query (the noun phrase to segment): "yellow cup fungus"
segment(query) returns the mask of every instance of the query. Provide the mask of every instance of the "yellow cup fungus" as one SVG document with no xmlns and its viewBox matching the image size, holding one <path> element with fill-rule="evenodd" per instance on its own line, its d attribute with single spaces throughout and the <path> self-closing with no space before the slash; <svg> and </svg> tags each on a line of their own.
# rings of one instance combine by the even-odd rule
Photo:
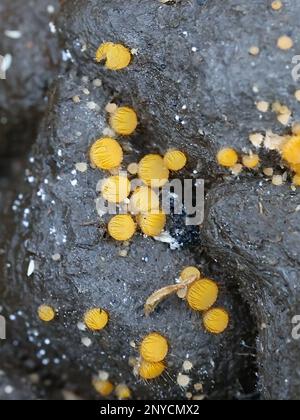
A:
<svg viewBox="0 0 300 420">
<path fill-rule="evenodd" d="M 185 166 L 187 162 L 187 160 L 186 155 L 182 152 L 178 150 L 170 150 L 165 154 L 164 158 L 164 162 L 167 168 L 172 171 L 178 171 L 182 170 Z"/>
<path fill-rule="evenodd" d="M 194 281 L 188 289 L 187 296 L 187 300 L 189 305 L 193 310 L 200 311 L 205 311 L 212 307 L 217 300 L 219 291 L 218 287 L 216 283 L 209 279 L 202 279 Z"/>
<path fill-rule="evenodd" d="M 126 107 L 118 107 L 116 112 L 111 115 L 110 120 L 110 124 L 112 128 L 116 133 L 120 135 L 127 136 L 131 135 L 136 129 L 138 124 L 138 121 L 136 113 L 132 108 Z"/>
<path fill-rule="evenodd" d="M 146 186 L 143 186 L 136 189 L 136 190 L 132 195 L 130 201 L 130 211 L 135 214 L 143 213 L 145 212 L 149 212 L 152 210 L 158 210 L 160 204 L 158 195 L 150 188 Z"/>
<path fill-rule="evenodd" d="M 220 334 L 224 332 L 227 328 L 229 324 L 229 314 L 224 309 L 220 308 L 214 308 L 204 313 L 203 317 L 203 321 L 205 329 L 209 332 L 213 334 Z"/>
<path fill-rule="evenodd" d="M 93 385 L 96 391 L 103 397 L 107 397 L 113 392 L 114 388 L 114 386 L 110 381 L 106 380 L 95 379 L 93 382 Z"/>
<path fill-rule="evenodd" d="M 256 154 L 249 154 L 251 155 L 247 155 L 243 156 L 243 164 L 246 168 L 250 169 L 254 169 L 259 165 L 260 161 L 260 159 L 258 155 Z"/>
<path fill-rule="evenodd" d="M 147 155 L 140 161 L 139 166 L 138 174 L 140 179 L 147 185 L 153 188 L 159 188 L 164 186 L 168 182 L 169 176 L 169 171 L 165 164 L 163 159 L 160 155 L 154 154 Z"/>
<path fill-rule="evenodd" d="M 167 355 L 168 351 L 168 343 L 165 337 L 157 333 L 154 332 L 147 335 L 143 340 L 140 346 L 140 354 L 143 359 L 148 362 L 162 362 Z"/>
<path fill-rule="evenodd" d="M 123 152 L 121 147 L 119 143 L 115 140 L 111 138 L 103 138 L 96 141 L 92 146 L 90 152 L 90 159 L 93 165 L 100 169 L 106 170 L 110 170 L 119 167 L 123 160 Z"/>
<path fill-rule="evenodd" d="M 99 331 L 105 328 L 109 320 L 109 318 L 108 314 L 105 310 L 98 308 L 94 308 L 87 311 L 84 316 L 84 322 L 88 329 L 92 331 Z"/>
<path fill-rule="evenodd" d="M 116 240 L 119 241 L 127 241 L 131 239 L 134 235 L 136 231 L 136 225 L 133 219 L 130 215 L 118 215 L 113 217 L 110 221 L 108 225 L 108 231 L 111 237 Z"/>
<path fill-rule="evenodd" d="M 294 43 L 291 37 L 287 36 L 288 35 L 283 35 L 278 39 L 277 44 L 278 48 L 284 50 L 288 50 L 292 48 L 294 44 Z"/>
<path fill-rule="evenodd" d="M 294 186 L 300 187 L 300 174 L 296 174 L 293 178 L 293 182 Z"/>
<path fill-rule="evenodd" d="M 217 160 L 219 164 L 220 165 L 224 167 L 230 168 L 236 165 L 238 161 L 239 158 L 237 153 L 234 149 L 230 148 L 225 148 L 221 150 L 220 150 L 218 154 L 217 155 Z"/>
<path fill-rule="evenodd" d="M 167 221 L 166 214 L 162 211 L 159 212 L 145 213 L 137 216 L 137 221 L 139 226 L 144 234 L 150 237 L 154 237 L 159 236 L 164 229 Z"/>
<path fill-rule="evenodd" d="M 116 395 L 119 400 L 123 400 L 130 399 L 131 397 L 131 391 L 127 385 L 123 384 L 120 384 L 116 386 L 115 391 Z"/>
<path fill-rule="evenodd" d="M 147 380 L 151 380 L 156 378 L 160 376 L 164 371 L 166 367 L 164 363 L 162 362 L 148 362 L 144 360 L 142 360 L 140 364 L 139 370 L 139 374 L 142 379 Z"/>
<path fill-rule="evenodd" d="M 287 161 L 290 165 L 296 165 L 300 164 L 300 136 L 291 136 L 285 143 L 282 148 L 282 155 L 283 159 Z"/>
<path fill-rule="evenodd" d="M 120 203 L 124 201 L 129 195 L 131 190 L 131 184 L 127 177 L 121 176 L 116 175 L 108 178 L 103 182 L 101 189 L 102 194 L 104 199 L 112 203 Z"/>
<path fill-rule="evenodd" d="M 41 305 L 38 309 L 38 315 L 41 321 L 46 322 L 51 322 L 55 317 L 55 311 L 51 306 L 45 305 Z"/>
<path fill-rule="evenodd" d="M 116 44 L 111 42 L 107 42 L 100 45 L 96 53 L 96 62 L 100 62 L 106 60 L 105 65 L 107 69 L 112 70 L 120 70 L 126 68 L 130 64 L 132 57 L 130 50 L 126 47 L 121 44 Z"/>
<path fill-rule="evenodd" d="M 192 266 L 188 266 L 190 267 L 187 267 L 181 272 L 180 277 L 181 281 L 185 281 L 192 277 L 195 277 L 195 280 L 199 280 L 201 277 L 201 272 L 197 269 L 199 268 Z"/>
</svg>

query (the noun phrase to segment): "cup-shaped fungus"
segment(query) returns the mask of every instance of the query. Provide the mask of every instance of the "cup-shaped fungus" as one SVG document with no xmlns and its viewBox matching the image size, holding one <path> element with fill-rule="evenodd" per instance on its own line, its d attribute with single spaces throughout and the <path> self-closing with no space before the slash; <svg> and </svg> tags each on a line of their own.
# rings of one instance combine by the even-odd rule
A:
<svg viewBox="0 0 300 420">
<path fill-rule="evenodd" d="M 181 281 L 185 281 L 192 277 L 195 277 L 195 280 L 199 280 L 201 277 L 201 272 L 197 269 L 199 268 L 192 266 L 188 266 L 190 267 L 187 267 L 182 271 L 180 275 L 180 279 Z"/>
<path fill-rule="evenodd" d="M 160 155 L 154 154 L 147 155 L 140 161 L 138 174 L 140 179 L 147 185 L 153 188 L 159 188 L 164 186 L 168 182 L 169 176 L 169 171 L 165 164 L 163 159 Z"/>
<path fill-rule="evenodd" d="M 131 135 L 136 129 L 138 124 L 138 121 L 136 113 L 132 108 L 126 107 L 120 107 L 110 116 L 110 124 L 112 128 L 116 133 L 120 135 L 127 136 Z"/>
<path fill-rule="evenodd" d="M 203 321 L 205 329 L 209 332 L 213 334 L 220 334 L 224 332 L 227 328 L 229 324 L 229 314 L 224 309 L 220 308 L 214 308 L 204 313 L 203 317 Z"/>
<path fill-rule="evenodd" d="M 162 362 L 148 362 L 144 360 L 142 360 L 140 364 L 139 370 L 139 374 L 142 379 L 147 380 L 151 380 L 156 378 L 160 376 L 164 371 L 166 367 L 164 363 Z"/>
<path fill-rule="evenodd" d="M 90 159 L 93 165 L 100 169 L 106 170 L 110 170 L 119 167 L 123 160 L 123 151 L 119 143 L 115 140 L 111 138 L 103 138 L 96 141 L 92 146 L 90 152 Z"/>
<path fill-rule="evenodd" d="M 45 305 L 41 305 L 38 309 L 38 315 L 41 321 L 46 322 L 51 322 L 55 317 L 55 311 L 51 306 Z"/>
<path fill-rule="evenodd" d="M 157 194 L 153 190 L 146 186 L 141 187 L 137 188 L 130 198 L 130 207 L 129 205 L 130 210 L 133 214 L 137 214 L 147 212 L 151 212 L 151 210 L 159 210 L 159 198 Z"/>
<path fill-rule="evenodd" d="M 132 57 L 130 50 L 126 47 L 121 44 L 115 44 L 111 42 L 107 42 L 100 45 L 96 53 L 96 62 L 100 62 L 106 60 L 105 65 L 107 69 L 112 70 L 120 70 L 126 68 L 130 64 Z"/>
<path fill-rule="evenodd" d="M 163 361 L 166 357 L 168 352 L 168 343 L 165 337 L 157 333 L 154 332 L 147 335 L 143 340 L 140 346 L 140 354 L 143 359 L 148 362 L 159 362 Z"/>
<path fill-rule="evenodd" d="M 258 155 L 256 154 L 249 154 L 251 155 L 247 155 L 243 156 L 243 165 L 248 169 L 253 169 L 257 168 L 260 162 L 260 159 Z"/>
<path fill-rule="evenodd" d="M 220 150 L 218 154 L 217 155 L 217 160 L 220 165 L 224 167 L 230 168 L 236 165 L 238 161 L 238 155 L 236 151 L 234 149 L 230 148 L 225 148 L 221 150 Z"/>
<path fill-rule="evenodd" d="M 167 219 L 166 218 L 166 214 L 162 211 L 158 212 L 154 211 L 153 212 L 141 214 L 137 216 L 137 221 L 139 226 L 144 234 L 150 237 L 154 237 L 159 236 L 164 229 L 166 224 Z"/>
<path fill-rule="evenodd" d="M 124 201 L 129 195 L 131 190 L 131 184 L 127 177 L 123 176 L 112 176 L 103 181 L 101 189 L 102 194 L 104 199 L 112 203 L 120 203 Z"/>
<path fill-rule="evenodd" d="M 282 153 L 283 159 L 287 161 L 290 165 L 296 165 L 300 164 L 300 136 L 293 136 L 283 145 L 282 149 Z"/>
<path fill-rule="evenodd" d="M 106 380 L 95 379 L 93 382 L 93 385 L 96 391 L 103 397 L 107 397 L 113 392 L 114 388 L 113 384 L 110 381 Z"/>
<path fill-rule="evenodd" d="M 116 395 L 119 400 L 123 400 L 130 399 L 131 397 L 131 391 L 127 385 L 123 384 L 120 384 L 116 386 L 115 391 Z"/>
<path fill-rule="evenodd" d="M 216 283 L 209 279 L 202 279 L 194 281 L 188 289 L 187 296 L 187 300 L 189 305 L 193 310 L 200 311 L 206 311 L 214 305 L 217 300 L 219 292 L 218 287 Z"/>
<path fill-rule="evenodd" d="M 178 150 L 170 150 L 165 154 L 164 158 L 164 162 L 167 168 L 172 171 L 178 171 L 182 170 L 185 166 L 187 162 L 187 160 L 186 155 L 182 152 Z"/>
<path fill-rule="evenodd" d="M 108 231 L 111 237 L 116 240 L 119 241 L 127 241 L 131 239 L 134 235 L 136 231 L 136 225 L 133 219 L 130 215 L 118 215 L 113 217 L 110 221 L 108 225 Z"/>
<path fill-rule="evenodd" d="M 91 330 L 92 331 L 99 331 L 105 328 L 109 320 L 109 318 L 108 313 L 104 310 L 100 308 L 94 308 L 87 311 L 84 316 L 84 322 L 87 328 Z"/>
</svg>

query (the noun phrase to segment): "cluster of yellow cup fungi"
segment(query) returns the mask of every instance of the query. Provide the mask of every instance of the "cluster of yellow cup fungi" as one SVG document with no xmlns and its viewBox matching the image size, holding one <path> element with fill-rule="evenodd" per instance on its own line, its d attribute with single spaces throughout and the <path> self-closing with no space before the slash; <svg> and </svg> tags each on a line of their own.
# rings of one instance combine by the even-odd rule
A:
<svg viewBox="0 0 300 420">
<path fill-rule="evenodd" d="M 195 279 L 193 283 L 189 285 L 186 296 L 187 302 L 191 309 L 201 312 L 203 315 L 203 323 L 206 330 L 213 334 L 221 334 L 227 329 L 229 322 L 229 315 L 225 309 L 221 308 L 212 308 L 219 296 L 219 289 L 217 284 L 210 279 L 202 277 L 201 273 L 197 267 L 187 267 L 182 272 L 180 276 L 181 281 L 185 281 L 189 278 L 194 277 Z"/>
<path fill-rule="evenodd" d="M 232 168 L 232 169 L 238 164 L 240 159 L 239 155 L 235 149 L 231 148 L 224 148 L 219 151 L 217 155 L 217 160 L 219 164 L 220 165 L 226 168 Z M 253 153 L 251 153 L 247 155 L 243 155 L 241 159 L 242 163 L 243 166 L 248 169 L 254 169 L 258 168 L 260 163 L 260 159 L 258 155 Z"/>
<path fill-rule="evenodd" d="M 93 385 L 98 394 L 102 397 L 109 397 L 113 392 L 114 391 L 116 395 L 119 400 L 126 400 L 131 398 L 132 394 L 131 395 L 131 391 L 129 388 L 126 384 L 120 384 L 116 386 L 108 379 L 101 379 L 95 378 L 93 381 Z"/>
<path fill-rule="evenodd" d="M 160 334 L 156 332 L 152 332 L 145 337 L 142 341 L 140 347 L 140 359 L 138 368 L 138 372 L 140 377 L 145 380 L 150 380 L 154 379 L 158 377 L 164 372 L 166 368 L 166 364 L 165 360 L 169 350 L 168 340 Z"/>
</svg>

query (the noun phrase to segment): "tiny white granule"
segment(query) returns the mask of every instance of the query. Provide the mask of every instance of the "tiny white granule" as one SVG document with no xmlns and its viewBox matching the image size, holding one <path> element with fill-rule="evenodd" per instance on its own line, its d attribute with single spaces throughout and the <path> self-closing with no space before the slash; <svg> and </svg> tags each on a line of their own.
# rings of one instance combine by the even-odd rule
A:
<svg viewBox="0 0 300 420">
<path fill-rule="evenodd" d="M 5 30 L 4 35 L 12 39 L 20 39 L 22 37 L 22 33 L 20 31 L 16 30 Z"/>
<path fill-rule="evenodd" d="M 92 344 L 92 342 L 90 338 L 86 337 L 83 337 L 85 338 L 82 338 L 81 343 L 86 347 L 90 347 Z"/>
<path fill-rule="evenodd" d="M 179 386 L 183 387 L 187 387 L 189 385 L 190 381 L 190 377 L 181 373 L 179 373 L 177 377 L 177 382 Z"/>
<path fill-rule="evenodd" d="M 27 276 L 29 277 L 34 273 L 35 267 L 35 261 L 33 260 L 31 260 L 29 264 L 27 272 Z"/>
</svg>

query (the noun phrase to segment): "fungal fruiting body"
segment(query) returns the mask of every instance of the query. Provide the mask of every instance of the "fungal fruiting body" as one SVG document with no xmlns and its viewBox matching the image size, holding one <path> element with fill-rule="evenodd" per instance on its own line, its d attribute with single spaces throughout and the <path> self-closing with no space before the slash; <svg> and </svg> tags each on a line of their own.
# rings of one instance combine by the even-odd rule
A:
<svg viewBox="0 0 300 420">
<path fill-rule="evenodd" d="M 278 48 L 282 49 L 283 50 L 288 50 L 292 48 L 294 44 L 294 43 L 291 37 L 287 36 L 288 35 L 283 35 L 278 39 L 277 44 Z"/>
<path fill-rule="evenodd" d="M 291 168 L 296 174 L 300 174 L 300 164 L 295 164 L 293 165 L 292 163 Z"/>
<path fill-rule="evenodd" d="M 151 380 L 156 378 L 160 376 L 164 371 L 166 367 L 164 363 L 162 362 L 148 362 L 144 360 L 142 360 L 139 367 L 139 374 L 142 379 L 147 380 Z"/>
<path fill-rule="evenodd" d="M 200 311 L 206 311 L 213 306 L 217 299 L 219 291 L 216 283 L 209 279 L 200 279 L 191 284 L 188 290 L 187 295 L 187 300 L 189 305 L 193 310 Z"/>
<path fill-rule="evenodd" d="M 141 187 L 137 188 L 130 198 L 130 210 L 133 214 L 137 214 L 141 213 L 150 212 L 153 210 L 158 210 L 160 204 L 158 195 L 150 188 L 146 186 Z"/>
<path fill-rule="evenodd" d="M 300 164 L 300 136 L 292 136 L 291 138 L 286 141 L 282 148 L 282 155 L 283 159 L 287 161 L 290 165 L 296 165 Z"/>
<path fill-rule="evenodd" d="M 55 311 L 51 306 L 45 305 L 41 305 L 38 309 L 38 315 L 41 321 L 46 322 L 51 322 L 55 317 Z"/>
<path fill-rule="evenodd" d="M 126 47 L 121 44 L 115 44 L 111 42 L 107 42 L 100 45 L 96 53 L 96 62 L 100 62 L 106 60 L 105 66 L 110 70 L 120 70 L 126 68 L 130 64 L 132 57 L 130 50 Z"/>
<path fill-rule="evenodd" d="M 185 281 L 192 277 L 195 277 L 195 280 L 199 280 L 201 277 L 201 272 L 197 269 L 199 268 L 192 266 L 188 266 L 190 267 L 187 267 L 182 271 L 180 275 L 180 279 L 181 281 Z"/>
<path fill-rule="evenodd" d="M 236 165 L 238 161 L 238 155 L 236 151 L 234 149 L 230 148 L 225 148 L 221 150 L 220 150 L 217 156 L 217 160 L 220 165 L 224 167 L 230 168 Z"/>
<path fill-rule="evenodd" d="M 224 309 L 220 308 L 214 308 L 204 313 L 203 317 L 203 321 L 205 329 L 209 332 L 213 334 L 220 334 L 224 332 L 227 328 L 229 324 L 229 314 Z"/>
<path fill-rule="evenodd" d="M 150 237 L 154 237 L 159 236 L 164 229 L 166 224 L 167 219 L 166 218 L 166 214 L 162 211 L 158 212 L 155 212 L 137 215 L 137 221 L 139 226 L 144 234 Z"/>
<path fill-rule="evenodd" d="M 99 331 L 106 327 L 107 323 L 108 323 L 109 319 L 108 313 L 104 310 L 99 308 L 95 308 L 86 312 L 84 316 L 84 322 L 88 329 L 92 331 Z"/>
<path fill-rule="evenodd" d="M 131 392 L 128 386 L 124 384 L 120 384 L 116 386 L 115 391 L 116 395 L 119 400 L 123 400 L 130 399 L 131 397 Z"/>
<path fill-rule="evenodd" d="M 168 343 L 165 337 L 157 333 L 149 333 L 143 340 L 140 347 L 140 354 L 143 359 L 147 362 L 162 362 L 167 355 L 168 351 Z"/>
<path fill-rule="evenodd" d="M 170 150 L 165 154 L 164 158 L 164 162 L 167 168 L 172 171 L 178 171 L 182 170 L 185 166 L 187 162 L 187 160 L 186 155 L 182 152 L 178 150 Z"/>
<path fill-rule="evenodd" d="M 102 194 L 104 199 L 112 203 L 120 203 L 124 201 L 129 195 L 131 190 L 131 184 L 127 177 L 123 176 L 113 176 L 106 179 L 103 183 L 101 189 Z"/>
<path fill-rule="evenodd" d="M 119 241 L 126 241 L 131 239 L 134 235 L 136 231 L 136 225 L 133 219 L 130 215 L 117 215 L 111 219 L 108 225 L 108 231 L 111 237 L 116 240 Z"/>
<path fill-rule="evenodd" d="M 260 161 L 260 159 L 258 155 L 256 154 L 249 154 L 251 155 L 247 155 L 243 156 L 243 164 L 246 168 L 250 169 L 254 169 L 259 165 Z"/>
<path fill-rule="evenodd" d="M 93 165 L 100 169 L 106 170 L 110 170 L 119 167 L 123 160 L 123 152 L 121 147 L 119 143 L 115 140 L 111 138 L 103 138 L 96 141 L 92 146 L 90 152 L 90 159 Z"/>
<path fill-rule="evenodd" d="M 114 388 L 113 384 L 110 381 L 106 380 L 102 380 L 96 379 L 93 381 L 93 385 L 96 391 L 103 397 L 107 397 L 113 392 Z"/>
<path fill-rule="evenodd" d="M 169 176 L 169 171 L 164 162 L 163 158 L 160 155 L 152 154 L 147 155 L 140 161 L 139 166 L 138 174 L 140 179 L 147 185 L 153 188 L 160 188 L 164 186 L 168 182 Z"/>
<path fill-rule="evenodd" d="M 111 115 L 110 120 L 110 124 L 113 129 L 117 134 L 125 136 L 131 135 L 136 129 L 138 124 L 138 121 L 136 113 L 132 108 L 126 107 L 118 107 L 116 112 Z"/>
<path fill-rule="evenodd" d="M 300 187 L 300 174 L 296 174 L 293 178 L 293 183 L 295 186 Z"/>
</svg>

